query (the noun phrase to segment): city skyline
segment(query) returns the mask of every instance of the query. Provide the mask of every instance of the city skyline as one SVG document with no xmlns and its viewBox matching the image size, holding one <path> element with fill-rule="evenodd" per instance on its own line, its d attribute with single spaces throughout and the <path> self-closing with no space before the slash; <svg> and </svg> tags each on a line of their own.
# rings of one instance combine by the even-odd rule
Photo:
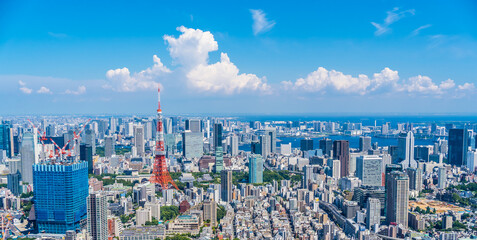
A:
<svg viewBox="0 0 477 240">
<path fill-rule="evenodd" d="M 247 2 L 236 5 L 232 12 L 228 4 L 213 2 L 206 7 L 190 2 L 180 7 L 167 3 L 144 2 L 130 6 L 124 1 L 112 6 L 105 3 L 95 5 L 62 3 L 57 4 L 3 2 L 3 29 L 0 33 L 0 62 L 1 100 L 10 104 L 2 114 L 149 114 L 154 107 L 155 89 L 159 81 L 163 87 L 164 108 L 168 114 L 301 114 L 357 114 L 361 113 L 454 114 L 473 115 L 477 114 L 467 103 L 476 97 L 475 83 L 477 56 L 477 33 L 474 27 L 477 19 L 473 13 L 477 5 L 470 1 L 460 1 L 456 4 L 439 2 L 434 5 L 404 1 L 379 2 L 365 6 L 348 2 L 349 8 L 343 8 L 339 3 L 311 2 L 284 7 L 285 3 Z"/>
</svg>

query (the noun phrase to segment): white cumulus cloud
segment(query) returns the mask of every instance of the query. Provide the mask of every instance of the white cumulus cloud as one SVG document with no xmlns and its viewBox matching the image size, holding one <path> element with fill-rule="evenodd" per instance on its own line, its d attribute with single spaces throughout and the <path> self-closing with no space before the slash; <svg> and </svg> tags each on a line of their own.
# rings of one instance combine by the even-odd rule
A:
<svg viewBox="0 0 477 240">
<path fill-rule="evenodd" d="M 421 95 L 440 96 L 447 93 L 456 94 L 456 90 L 474 90 L 474 83 L 465 83 L 456 87 L 454 80 L 448 79 L 439 83 L 434 82 L 430 77 L 421 75 L 416 76 L 405 79 L 400 79 L 398 72 L 385 67 L 381 72 L 373 74 L 372 79 L 364 74 L 360 74 L 356 77 L 351 76 L 335 70 L 328 70 L 320 66 L 317 70 L 310 73 L 304 78 L 300 78 L 293 82 L 289 81 L 282 82 L 283 88 L 293 90 L 311 92 L 319 92 L 323 93 L 328 92 L 347 94 L 357 94 L 359 95 L 385 93 L 407 93 L 411 95 Z"/>
<path fill-rule="evenodd" d="M 20 86 L 19 90 L 24 93 L 26 94 L 30 94 L 32 93 L 32 89 L 31 88 L 27 88 L 26 85 L 26 83 L 20 80 L 19 82 L 18 80 L 18 82 Z"/>
<path fill-rule="evenodd" d="M 107 71 L 106 76 L 108 80 L 110 80 L 111 85 L 105 86 L 111 88 L 116 91 L 123 92 L 131 92 L 139 90 L 157 89 L 157 78 L 165 73 L 169 73 L 171 72 L 168 68 L 164 66 L 159 58 L 155 54 L 153 57 L 154 64 L 151 68 L 135 73 L 131 74 L 128 68 L 125 67 Z"/>
<path fill-rule="evenodd" d="M 367 89 L 370 84 L 369 78 L 365 75 L 361 74 L 357 77 L 353 77 L 350 75 L 346 75 L 341 72 L 333 70 L 329 71 L 322 67 L 320 67 L 316 70 L 306 76 L 308 77 L 297 79 L 295 83 L 289 82 L 284 82 L 285 86 L 289 87 L 291 86 L 295 89 L 300 89 L 311 92 L 316 92 L 330 90 L 334 90 L 339 92 L 365 94 Z"/>
<path fill-rule="evenodd" d="M 44 86 L 41 86 L 39 90 L 37 90 L 37 93 L 42 94 L 52 94 L 51 90 L 48 88 Z"/>
<path fill-rule="evenodd" d="M 273 28 L 276 23 L 267 19 L 266 15 L 262 10 L 258 9 L 251 9 L 250 11 L 252 15 L 253 23 L 252 27 L 253 29 L 254 35 L 257 35 L 264 32 L 268 31 Z"/>
<path fill-rule="evenodd" d="M 460 90 L 466 90 L 471 91 L 475 90 L 475 86 L 474 83 L 464 83 L 463 85 L 459 85 L 458 88 Z"/>
<path fill-rule="evenodd" d="M 219 62 L 212 64 L 208 63 L 209 53 L 218 50 L 218 45 L 213 36 L 210 32 L 197 29 L 186 28 L 182 26 L 177 29 L 183 33 L 177 38 L 170 36 L 163 37 L 169 45 L 168 49 L 172 58 L 176 61 L 182 64 L 188 86 L 200 91 L 207 92 L 221 92 L 227 94 L 239 93 L 245 90 L 259 91 L 263 93 L 268 93 L 270 88 L 265 79 L 252 74 L 239 73 L 238 67 L 232 62 L 226 53 L 221 53 L 221 58 Z"/>
<path fill-rule="evenodd" d="M 181 26 L 176 29 L 182 33 L 177 39 L 172 36 L 165 35 L 164 39 L 169 45 L 168 49 L 171 57 L 180 64 L 186 67 L 193 67 L 200 64 L 207 64 L 209 56 L 209 52 L 218 50 L 218 44 L 215 40 L 213 34 L 208 31 L 204 31 L 197 29 L 188 28 Z"/>
<path fill-rule="evenodd" d="M 226 94 L 231 94 L 240 92 L 245 89 L 250 90 L 258 90 L 263 92 L 267 92 L 270 90 L 270 86 L 264 83 L 264 79 L 262 79 L 253 74 L 244 74 L 246 73 L 239 74 L 239 70 L 230 60 L 226 53 L 221 53 L 221 61 L 210 65 L 199 65 L 191 70 L 187 75 L 188 82 L 201 91 L 216 92 L 223 92 Z"/>
<path fill-rule="evenodd" d="M 370 22 L 376 28 L 375 35 L 378 36 L 390 31 L 391 31 L 390 25 L 396 22 L 405 17 L 410 16 L 415 14 L 415 9 L 401 10 L 400 11 L 397 7 L 390 11 L 387 11 L 387 15 L 383 23 Z"/>
<path fill-rule="evenodd" d="M 84 94 L 86 91 L 86 87 L 84 86 L 80 86 L 76 89 L 78 90 L 73 90 L 67 89 L 65 92 L 65 94 L 69 94 L 78 95 Z"/>
<path fill-rule="evenodd" d="M 239 69 L 230 59 L 226 53 L 221 53 L 220 61 L 215 63 L 209 63 L 209 53 L 218 50 L 218 44 L 215 40 L 212 32 L 189 28 L 182 26 L 176 29 L 182 33 L 177 38 L 173 36 L 165 35 L 164 39 L 168 46 L 167 48 L 172 59 L 179 67 L 173 71 L 164 66 L 158 57 L 154 55 L 154 66 L 138 73 L 131 74 L 129 69 L 125 67 L 107 71 L 106 76 L 109 82 L 105 87 L 118 91 L 129 92 L 145 89 L 153 89 L 157 88 L 158 79 L 166 81 L 174 76 L 174 80 L 185 81 L 184 85 L 196 91 L 229 94 L 239 93 L 247 90 L 252 91 L 257 91 L 263 93 L 270 93 L 270 87 L 266 82 L 266 78 L 247 73 L 240 73 Z M 164 73 L 175 73 L 172 75 L 164 75 Z"/>
</svg>

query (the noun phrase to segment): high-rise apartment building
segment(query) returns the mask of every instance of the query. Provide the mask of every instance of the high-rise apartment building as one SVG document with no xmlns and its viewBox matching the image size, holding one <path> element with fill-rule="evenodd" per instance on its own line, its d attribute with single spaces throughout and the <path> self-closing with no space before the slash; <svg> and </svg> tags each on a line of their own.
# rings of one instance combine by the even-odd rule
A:
<svg viewBox="0 0 477 240">
<path fill-rule="evenodd" d="M 373 226 L 380 225 L 381 213 L 381 202 L 379 199 L 375 198 L 368 198 L 367 206 L 366 211 L 366 227 L 371 230 Z"/>
<path fill-rule="evenodd" d="M 394 223 L 401 224 L 406 228 L 408 227 L 408 212 L 409 190 L 409 179 L 407 175 L 402 172 L 394 171 L 387 174 L 385 187 L 386 189 L 386 220 L 388 224 Z"/>
<path fill-rule="evenodd" d="M 34 200 L 35 208 L 35 214 L 38 232 L 64 234 L 69 230 L 78 230 L 82 228 L 86 225 L 87 211 L 88 181 L 88 166 L 87 162 L 73 162 L 75 163 L 51 164 L 37 164 L 33 165 Z"/>
<path fill-rule="evenodd" d="M 341 177 L 345 177 L 349 176 L 350 168 L 349 146 L 349 142 L 346 140 L 338 140 L 333 142 L 333 157 L 336 159 L 340 160 L 341 176 Z"/>
<path fill-rule="evenodd" d="M 205 220 L 209 220 L 211 224 L 211 226 L 216 226 L 217 224 L 217 204 L 214 199 L 210 200 L 204 201 L 203 206 L 203 219 Z"/>
<path fill-rule="evenodd" d="M 105 196 L 100 192 L 95 192 L 90 194 L 87 198 L 87 207 L 88 211 L 87 218 L 87 229 L 89 233 L 93 240 L 103 240 L 108 238 L 107 200 Z"/>
</svg>

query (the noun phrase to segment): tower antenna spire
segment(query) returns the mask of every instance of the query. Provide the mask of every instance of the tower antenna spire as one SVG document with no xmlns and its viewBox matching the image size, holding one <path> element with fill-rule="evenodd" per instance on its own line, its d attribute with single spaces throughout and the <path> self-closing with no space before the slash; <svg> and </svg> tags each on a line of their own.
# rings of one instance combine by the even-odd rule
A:
<svg viewBox="0 0 477 240">
<path fill-rule="evenodd" d="M 162 189 L 169 189 L 169 183 L 178 190 L 179 190 L 177 186 L 172 179 L 169 172 L 167 168 L 167 164 L 165 156 L 164 142 L 163 129 L 163 122 L 161 105 L 160 100 L 160 84 L 158 84 L 158 103 L 157 116 L 156 139 L 155 158 L 153 168 L 153 173 L 150 179 L 149 179 L 151 183 L 160 184 Z"/>
</svg>

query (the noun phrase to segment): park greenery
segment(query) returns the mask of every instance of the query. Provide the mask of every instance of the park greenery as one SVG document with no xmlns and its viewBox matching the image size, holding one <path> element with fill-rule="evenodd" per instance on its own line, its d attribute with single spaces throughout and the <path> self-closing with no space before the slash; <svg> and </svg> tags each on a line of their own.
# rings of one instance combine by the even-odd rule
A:
<svg viewBox="0 0 477 240">
<path fill-rule="evenodd" d="M 147 226 L 155 226 L 159 224 L 159 221 L 154 217 L 153 216 L 151 221 L 146 221 L 145 224 Z"/>
<path fill-rule="evenodd" d="M 131 148 L 130 147 L 122 146 L 115 146 L 115 151 L 116 155 L 124 155 L 126 153 L 131 152 Z M 104 147 L 100 146 L 97 146 L 96 149 L 96 155 L 101 156 L 99 157 L 104 157 L 105 155 L 104 151 Z"/>
<path fill-rule="evenodd" d="M 218 205 L 217 212 L 217 222 L 218 222 L 226 215 L 226 211 L 225 207 L 224 207 L 220 205 Z"/>
<path fill-rule="evenodd" d="M 20 196 L 20 198 L 29 198 L 34 196 L 34 195 L 33 191 L 26 193 L 22 193 Z"/>
<path fill-rule="evenodd" d="M 161 206 L 161 220 L 166 221 L 174 219 L 175 217 L 179 215 L 179 207 L 175 206 Z"/>
<path fill-rule="evenodd" d="M 132 219 L 135 215 L 134 213 L 133 214 L 129 214 L 127 215 L 125 214 L 120 216 L 120 219 L 123 224 L 126 223 Z"/>
<path fill-rule="evenodd" d="M 92 177 L 96 178 L 101 181 L 103 181 L 103 185 L 105 186 L 114 184 L 115 182 L 120 183 L 121 183 L 125 186 L 132 187 L 137 183 L 140 183 L 137 181 L 133 181 L 133 182 L 125 180 L 120 179 L 116 179 L 117 175 L 115 174 L 107 174 L 95 175 L 91 174 L 89 175 L 90 179 Z"/>
</svg>

